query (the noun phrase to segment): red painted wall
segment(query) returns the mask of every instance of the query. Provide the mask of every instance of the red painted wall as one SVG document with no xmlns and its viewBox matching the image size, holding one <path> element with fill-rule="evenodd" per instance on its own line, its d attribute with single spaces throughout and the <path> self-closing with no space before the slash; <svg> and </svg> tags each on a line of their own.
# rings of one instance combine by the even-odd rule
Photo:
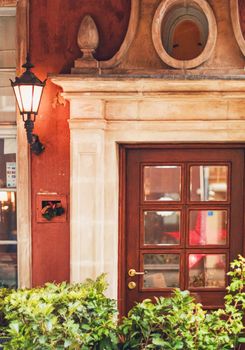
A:
<svg viewBox="0 0 245 350">
<path fill-rule="evenodd" d="M 48 80 L 34 130 L 39 136 L 46 148 L 43 154 L 39 156 L 32 155 L 31 163 L 32 181 L 32 238 L 33 286 L 40 285 L 48 281 L 58 281 L 69 280 L 69 220 L 65 223 L 36 223 L 36 193 L 41 192 L 55 192 L 67 195 L 69 200 L 69 129 L 67 121 L 69 117 L 69 105 L 59 105 L 55 107 L 53 103 L 59 89 Z M 76 43 L 77 34 L 80 23 L 84 15 L 91 14 L 97 24 L 100 36 L 100 42 L 97 52 L 98 59 L 107 59 L 113 56 L 119 48 L 126 33 L 130 10 L 130 0 L 30 0 L 30 49 L 32 61 L 35 66 L 34 71 L 40 79 L 45 79 L 48 73 L 69 73 L 75 59 L 81 56 Z"/>
</svg>

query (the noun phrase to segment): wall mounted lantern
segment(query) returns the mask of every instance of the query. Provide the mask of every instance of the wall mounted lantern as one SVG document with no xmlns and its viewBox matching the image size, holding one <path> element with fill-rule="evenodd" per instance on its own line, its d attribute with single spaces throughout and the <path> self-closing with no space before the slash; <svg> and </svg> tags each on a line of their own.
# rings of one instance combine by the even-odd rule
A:
<svg viewBox="0 0 245 350">
<path fill-rule="evenodd" d="M 21 115 L 23 120 L 27 135 L 27 139 L 31 149 L 37 155 L 41 153 L 45 148 L 39 140 L 39 135 L 33 134 L 34 124 L 39 107 L 44 87 L 46 83 L 46 80 L 42 81 L 38 79 L 34 73 L 30 69 L 34 67 L 31 63 L 29 53 L 26 59 L 26 63 L 21 66 L 27 70 L 19 77 L 16 77 L 14 83 L 11 79 L 11 84 L 13 88 L 19 109 Z"/>
</svg>

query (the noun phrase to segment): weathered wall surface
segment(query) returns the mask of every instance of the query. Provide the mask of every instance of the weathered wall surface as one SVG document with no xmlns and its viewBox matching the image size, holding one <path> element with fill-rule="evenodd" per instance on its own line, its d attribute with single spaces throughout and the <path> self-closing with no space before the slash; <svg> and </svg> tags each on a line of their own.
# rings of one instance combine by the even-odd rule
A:
<svg viewBox="0 0 245 350">
<path fill-rule="evenodd" d="M 32 237 L 33 285 L 40 285 L 47 281 L 56 281 L 69 280 L 69 217 L 67 223 L 37 223 L 35 214 L 36 206 L 36 194 L 40 192 L 55 192 L 67 195 L 69 200 L 69 129 L 67 121 L 69 114 L 69 106 L 55 105 L 54 101 L 59 89 L 49 81 L 46 86 L 35 129 L 46 148 L 45 152 L 39 156 L 32 155 Z M 30 49 L 32 61 L 35 65 L 34 71 L 41 79 L 45 79 L 48 73 L 69 73 L 75 59 L 81 56 L 76 41 L 77 34 L 80 23 L 84 15 L 91 14 L 97 24 L 100 36 L 100 42 L 97 52 L 98 59 L 107 59 L 113 56 L 120 46 L 126 32 L 130 11 L 130 0 L 78 0 L 74 1 L 68 0 L 30 0 Z"/>
</svg>

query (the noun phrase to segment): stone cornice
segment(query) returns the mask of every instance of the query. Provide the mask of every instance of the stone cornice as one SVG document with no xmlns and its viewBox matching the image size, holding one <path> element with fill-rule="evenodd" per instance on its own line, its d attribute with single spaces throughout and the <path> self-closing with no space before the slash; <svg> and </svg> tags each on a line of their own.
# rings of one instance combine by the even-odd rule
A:
<svg viewBox="0 0 245 350">
<path fill-rule="evenodd" d="M 237 75 L 228 75 L 218 79 L 217 76 L 208 76 L 200 78 L 199 76 L 164 76 L 151 76 L 146 77 L 142 76 L 108 75 L 104 76 L 74 75 L 50 75 L 51 81 L 62 88 L 64 93 L 82 93 L 86 92 L 95 93 L 138 93 L 179 92 L 208 92 L 212 91 L 221 92 L 245 92 L 245 75 L 243 71 L 243 74 Z"/>
</svg>

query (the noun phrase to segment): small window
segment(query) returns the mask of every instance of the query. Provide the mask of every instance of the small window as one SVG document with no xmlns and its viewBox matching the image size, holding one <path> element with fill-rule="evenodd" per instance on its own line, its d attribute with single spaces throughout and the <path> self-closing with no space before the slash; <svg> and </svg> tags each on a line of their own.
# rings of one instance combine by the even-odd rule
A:
<svg viewBox="0 0 245 350">
<path fill-rule="evenodd" d="M 208 36 L 208 24 L 206 16 L 199 7 L 189 6 L 181 6 L 171 9 L 166 15 L 166 19 L 162 27 L 162 39 L 163 45 L 167 53 L 174 58 L 180 60 L 190 60 L 199 56 L 203 50 L 206 44 Z"/>
<path fill-rule="evenodd" d="M 173 37 L 171 45 L 171 56 L 177 59 L 182 60 L 189 60 L 194 58 L 198 56 L 202 52 L 204 45 L 202 41 L 200 29 L 194 21 L 190 20 L 184 20 L 179 23 L 175 26 L 173 33 Z"/>
<path fill-rule="evenodd" d="M 206 0 L 185 0 L 187 1 L 171 0 L 167 1 L 162 0 L 159 4 L 154 16 L 152 26 L 152 40 L 157 53 L 162 61 L 169 66 L 178 69 L 191 69 L 199 66 L 208 60 L 214 52 L 217 36 L 217 28 L 216 19 L 214 14 L 212 8 Z"/>
</svg>

